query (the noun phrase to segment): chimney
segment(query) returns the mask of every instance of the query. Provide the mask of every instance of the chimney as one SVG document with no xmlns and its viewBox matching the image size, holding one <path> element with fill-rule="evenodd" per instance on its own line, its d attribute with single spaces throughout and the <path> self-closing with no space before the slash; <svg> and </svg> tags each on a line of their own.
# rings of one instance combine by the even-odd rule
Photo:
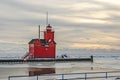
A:
<svg viewBox="0 0 120 80">
<path fill-rule="evenodd" d="M 38 30 L 39 28 L 38 33 L 39 34 L 38 37 L 40 40 L 40 25 L 37 27 L 39 27 Z"/>
</svg>

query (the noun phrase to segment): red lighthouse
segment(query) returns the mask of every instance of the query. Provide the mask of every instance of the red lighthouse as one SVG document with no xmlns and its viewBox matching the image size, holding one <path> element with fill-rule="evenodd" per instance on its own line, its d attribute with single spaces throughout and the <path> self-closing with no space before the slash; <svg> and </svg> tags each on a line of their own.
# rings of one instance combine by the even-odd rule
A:
<svg viewBox="0 0 120 80">
<path fill-rule="evenodd" d="M 52 26 L 50 26 L 50 23 L 46 28 L 46 30 L 44 32 L 44 39 L 40 39 L 40 37 L 37 39 L 32 39 L 29 43 L 29 51 L 25 57 L 26 58 L 33 58 L 31 59 L 38 58 L 55 58 L 56 54 L 56 42 L 54 40 L 54 32 L 52 28 Z"/>
</svg>

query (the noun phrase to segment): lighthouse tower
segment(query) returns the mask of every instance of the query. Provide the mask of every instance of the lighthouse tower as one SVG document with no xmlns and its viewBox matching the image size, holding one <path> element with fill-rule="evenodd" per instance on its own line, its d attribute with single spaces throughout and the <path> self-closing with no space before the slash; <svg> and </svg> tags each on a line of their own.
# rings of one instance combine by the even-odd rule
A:
<svg viewBox="0 0 120 80">
<path fill-rule="evenodd" d="M 51 25 L 49 24 L 50 25 L 46 26 L 46 30 L 44 32 L 44 39 L 40 39 L 40 37 L 37 39 L 32 39 L 29 43 L 29 51 L 25 56 L 24 58 L 29 58 L 29 59 L 33 58 L 31 59 L 38 58 L 55 58 L 56 54 L 56 42 L 54 40 L 54 34 L 55 32 L 53 30 Z"/>
<path fill-rule="evenodd" d="M 50 26 L 50 24 L 46 27 L 46 31 L 44 31 L 44 38 L 47 42 L 54 41 L 54 31 L 52 31 L 52 26 Z"/>
</svg>

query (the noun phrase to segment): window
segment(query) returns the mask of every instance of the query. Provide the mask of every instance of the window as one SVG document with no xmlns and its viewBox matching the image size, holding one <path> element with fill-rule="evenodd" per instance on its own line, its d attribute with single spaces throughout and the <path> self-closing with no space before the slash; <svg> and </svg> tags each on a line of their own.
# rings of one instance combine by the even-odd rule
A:
<svg viewBox="0 0 120 80">
<path fill-rule="evenodd" d="M 36 46 L 40 46 L 40 43 L 36 43 Z"/>
<path fill-rule="evenodd" d="M 54 46 L 54 45 L 53 41 L 50 45 L 50 46 Z"/>
</svg>

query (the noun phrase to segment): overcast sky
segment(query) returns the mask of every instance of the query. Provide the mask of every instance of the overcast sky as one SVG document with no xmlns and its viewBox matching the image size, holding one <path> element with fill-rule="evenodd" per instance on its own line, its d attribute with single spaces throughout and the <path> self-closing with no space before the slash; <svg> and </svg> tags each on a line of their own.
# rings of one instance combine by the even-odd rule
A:
<svg viewBox="0 0 120 80">
<path fill-rule="evenodd" d="M 39 23 L 41 25 L 41 29 L 42 31 L 45 29 L 46 25 L 46 12 L 50 13 L 49 14 L 49 22 L 53 27 L 56 33 L 55 35 L 55 39 L 57 43 L 58 49 L 66 48 L 73 49 L 99 49 L 116 50 L 120 50 L 120 0 L 0 0 L 0 50 L 4 50 L 3 49 L 3 45 L 6 44 L 8 46 L 4 46 L 5 48 L 9 49 L 11 46 L 11 44 L 18 45 L 27 45 L 27 44 L 30 40 L 34 38 L 38 38 L 38 27 Z M 19 48 L 19 47 L 20 46 L 16 47 Z"/>
</svg>

